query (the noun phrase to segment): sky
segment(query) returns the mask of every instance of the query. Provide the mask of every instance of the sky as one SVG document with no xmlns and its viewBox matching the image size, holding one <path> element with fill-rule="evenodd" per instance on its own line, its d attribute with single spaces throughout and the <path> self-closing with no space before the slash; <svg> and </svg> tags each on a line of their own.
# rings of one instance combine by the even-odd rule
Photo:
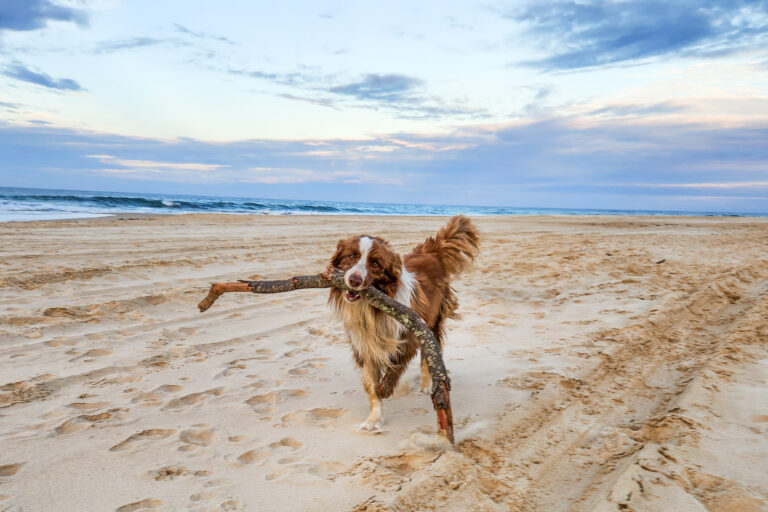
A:
<svg viewBox="0 0 768 512">
<path fill-rule="evenodd" d="M 165 0 L 0 0 L 0 186 L 325 200 L 532 207 L 754 212 L 768 213 L 768 1 L 728 0 L 517 1 L 513 2 L 281 2 Z"/>
</svg>

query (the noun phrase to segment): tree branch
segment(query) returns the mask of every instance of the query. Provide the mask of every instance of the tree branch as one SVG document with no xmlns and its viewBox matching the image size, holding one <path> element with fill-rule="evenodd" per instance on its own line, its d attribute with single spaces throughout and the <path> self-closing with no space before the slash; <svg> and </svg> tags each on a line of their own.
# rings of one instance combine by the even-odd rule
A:
<svg viewBox="0 0 768 512">
<path fill-rule="evenodd" d="M 370 287 L 357 293 L 374 307 L 396 320 L 413 333 L 420 343 L 432 380 L 432 402 L 437 415 L 438 433 L 447 437 L 450 442 L 454 442 L 452 414 L 450 402 L 450 380 L 442 358 L 441 348 L 431 329 L 416 312 L 393 299 L 377 289 Z M 222 294 L 232 292 L 279 293 L 310 288 L 327 288 L 334 287 L 346 291 L 350 290 L 344 281 L 342 270 L 329 268 L 325 273 L 314 275 L 293 277 L 285 280 L 261 281 L 243 281 L 212 284 L 208 294 L 198 305 L 200 312 L 207 311 Z"/>
</svg>

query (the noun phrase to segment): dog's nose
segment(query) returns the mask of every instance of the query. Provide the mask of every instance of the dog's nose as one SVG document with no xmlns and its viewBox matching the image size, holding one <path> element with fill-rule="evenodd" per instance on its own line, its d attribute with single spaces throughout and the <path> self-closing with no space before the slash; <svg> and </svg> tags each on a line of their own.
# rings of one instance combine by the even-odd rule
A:
<svg viewBox="0 0 768 512">
<path fill-rule="evenodd" d="M 348 282 L 351 288 L 359 288 L 363 283 L 363 279 L 361 275 L 357 273 L 353 273 L 355 274 L 350 275 L 348 279 Z"/>
</svg>

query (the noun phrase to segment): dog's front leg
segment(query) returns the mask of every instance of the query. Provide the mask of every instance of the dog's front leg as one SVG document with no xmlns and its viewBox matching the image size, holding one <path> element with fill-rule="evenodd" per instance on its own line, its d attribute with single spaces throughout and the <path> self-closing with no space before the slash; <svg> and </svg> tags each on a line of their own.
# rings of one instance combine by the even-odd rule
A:
<svg viewBox="0 0 768 512">
<path fill-rule="evenodd" d="M 382 433 L 383 415 L 382 403 L 376 391 L 381 372 L 379 368 L 369 362 L 365 362 L 362 367 L 362 379 L 364 388 L 369 397 L 370 412 L 368 417 L 365 422 L 361 423 L 357 429 L 372 433 Z"/>
</svg>

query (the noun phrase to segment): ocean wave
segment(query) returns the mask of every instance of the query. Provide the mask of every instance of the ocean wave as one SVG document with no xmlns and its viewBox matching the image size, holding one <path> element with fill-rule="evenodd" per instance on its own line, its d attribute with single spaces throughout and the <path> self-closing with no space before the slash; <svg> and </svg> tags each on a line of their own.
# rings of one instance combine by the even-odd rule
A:
<svg viewBox="0 0 768 512">
<path fill-rule="evenodd" d="M 75 205 L 96 206 L 111 208 L 143 208 L 164 210 L 166 209 L 200 211 L 259 211 L 266 210 L 322 212 L 329 213 L 345 211 L 352 213 L 362 211 L 356 208 L 347 208 L 343 209 L 321 204 L 295 204 L 246 201 L 198 200 L 187 200 L 163 198 L 102 195 L 81 195 L 31 194 L 16 194 L 2 196 L 4 200 L 3 210 L 13 208 L 11 201 L 21 205 L 32 203 L 45 204 L 56 204 L 67 203 Z"/>
<path fill-rule="evenodd" d="M 288 215 L 393 215 L 444 216 L 463 214 L 476 216 L 495 215 L 699 215 L 722 216 L 765 216 L 760 214 L 740 214 L 720 212 L 694 212 L 539 208 L 398 204 L 378 204 L 374 203 L 214 197 L 168 194 L 126 194 L 111 192 L 89 192 L 9 188 L 0 187 L 0 222 L 21 216 L 57 218 L 70 218 L 74 213 L 86 216 L 120 213 L 191 213 L 195 212 Z"/>
</svg>

